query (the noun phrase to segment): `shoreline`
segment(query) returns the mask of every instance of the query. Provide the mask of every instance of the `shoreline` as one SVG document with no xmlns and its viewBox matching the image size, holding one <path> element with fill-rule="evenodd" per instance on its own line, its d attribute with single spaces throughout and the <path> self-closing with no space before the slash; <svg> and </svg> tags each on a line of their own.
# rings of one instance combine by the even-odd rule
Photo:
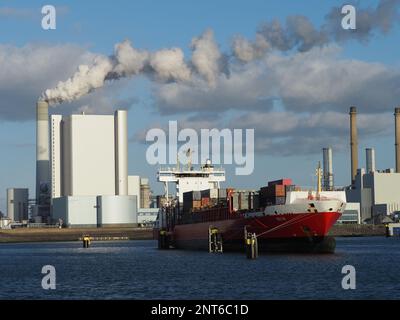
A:
<svg viewBox="0 0 400 320">
<path fill-rule="evenodd" d="M 84 233 L 94 238 L 94 241 L 117 241 L 140 240 L 153 240 L 153 228 L 140 228 L 106 227 L 104 228 L 66 228 L 62 229 L 50 228 L 23 228 L 8 230 L 0 230 L 0 243 L 48 242 L 80 241 Z M 386 232 L 384 225 L 334 225 L 329 232 L 327 236 L 340 237 L 358 237 L 385 236 Z"/>
<path fill-rule="evenodd" d="M 0 230 L 0 243 L 13 243 L 36 242 L 55 242 L 76 241 L 80 241 L 83 235 L 87 234 L 91 237 L 96 238 L 105 239 L 109 238 L 109 240 L 99 240 L 97 241 L 136 240 L 153 240 L 153 228 L 117 228 L 107 227 L 105 228 L 67 228 L 63 229 L 51 228 L 21 228 L 9 230 Z"/>
</svg>

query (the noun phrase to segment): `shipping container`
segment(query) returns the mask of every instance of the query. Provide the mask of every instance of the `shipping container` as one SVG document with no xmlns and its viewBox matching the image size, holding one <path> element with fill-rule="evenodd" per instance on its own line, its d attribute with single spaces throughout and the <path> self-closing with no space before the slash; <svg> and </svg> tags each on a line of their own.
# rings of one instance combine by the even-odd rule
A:
<svg viewBox="0 0 400 320">
<path fill-rule="evenodd" d="M 227 189 L 217 189 L 218 191 L 218 199 L 226 199 L 227 197 Z"/>
<path fill-rule="evenodd" d="M 293 185 L 287 185 L 285 186 L 285 190 L 286 192 L 297 191 L 301 191 L 301 188 L 299 186 Z"/>
<path fill-rule="evenodd" d="M 260 209 L 259 194 L 253 194 L 253 199 L 252 197 L 253 204 L 252 208 L 254 209 L 252 210 L 258 210 Z"/>
<path fill-rule="evenodd" d="M 232 206 L 233 210 L 238 210 L 240 209 L 239 200 L 239 193 L 235 192 L 233 193 L 232 194 Z"/>
<path fill-rule="evenodd" d="M 242 210 L 248 210 L 249 208 L 249 193 L 247 192 L 240 192 L 239 195 L 239 209 Z"/>
<path fill-rule="evenodd" d="M 192 208 L 196 208 L 197 209 L 201 208 L 202 204 L 202 201 L 200 200 L 193 200 L 192 207 Z"/>
<path fill-rule="evenodd" d="M 210 207 L 213 207 L 218 206 L 219 202 L 220 203 L 219 199 L 215 199 L 211 198 L 210 197 L 209 202 Z M 225 201 L 226 203 L 226 200 Z"/>
<path fill-rule="evenodd" d="M 210 189 L 210 193 L 209 198 L 212 199 L 218 199 L 219 195 L 219 190 L 217 189 Z"/>
<path fill-rule="evenodd" d="M 208 189 L 200 191 L 201 195 L 201 198 L 210 198 L 210 189 Z"/>
<path fill-rule="evenodd" d="M 196 201 L 201 201 L 201 192 L 199 191 L 192 191 L 193 197 L 193 199 L 194 201 L 198 200 Z"/>
<path fill-rule="evenodd" d="M 286 198 L 284 197 L 276 197 L 275 200 L 275 205 L 281 205 L 285 204 Z"/>
<path fill-rule="evenodd" d="M 267 187 L 262 187 L 261 189 L 260 187 L 259 194 L 259 207 L 263 208 L 264 207 L 267 205 Z"/>
<path fill-rule="evenodd" d="M 248 202 L 249 203 L 248 206 L 249 210 L 258 210 L 259 208 L 259 194 L 256 192 L 251 192 L 249 193 Z"/>
<path fill-rule="evenodd" d="M 294 183 L 292 183 L 292 179 L 286 178 L 282 178 L 284 179 L 281 179 L 273 181 L 268 182 L 268 186 L 279 185 L 284 185 L 282 186 L 291 185 Z"/>
<path fill-rule="evenodd" d="M 185 200 L 191 201 L 196 200 L 201 200 L 201 192 L 199 191 L 192 191 L 188 192 L 184 192 L 183 195 L 183 199 L 185 203 Z"/>
<path fill-rule="evenodd" d="M 267 187 L 267 195 L 270 196 L 274 197 L 279 196 L 285 196 L 285 186 L 283 185 L 272 185 Z"/>
<path fill-rule="evenodd" d="M 208 207 L 210 204 L 210 198 L 204 197 L 201 199 L 201 206 L 204 207 Z"/>
</svg>

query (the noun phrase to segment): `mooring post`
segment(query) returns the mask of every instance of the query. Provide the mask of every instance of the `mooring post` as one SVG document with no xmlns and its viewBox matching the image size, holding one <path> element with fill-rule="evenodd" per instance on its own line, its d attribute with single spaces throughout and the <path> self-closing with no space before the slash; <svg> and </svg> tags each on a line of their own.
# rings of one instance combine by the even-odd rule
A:
<svg viewBox="0 0 400 320">
<path fill-rule="evenodd" d="M 246 246 L 246 255 L 248 259 L 256 259 L 258 256 L 258 244 L 257 237 L 255 233 L 250 233 L 246 231 L 245 248 Z"/>
<path fill-rule="evenodd" d="M 161 231 L 160 229 L 158 240 L 158 248 L 161 249 L 166 250 L 164 249 L 169 249 L 170 247 L 169 239 L 167 231 L 162 229 Z"/>
<path fill-rule="evenodd" d="M 389 224 L 385 224 L 386 237 L 390 237 L 391 236 L 390 231 Z"/>
<path fill-rule="evenodd" d="M 223 253 L 223 243 L 222 236 L 217 228 L 210 226 L 209 227 L 209 253 Z"/>
<path fill-rule="evenodd" d="M 82 240 L 83 244 L 83 248 L 89 248 L 90 244 L 90 237 L 86 235 L 82 237 L 84 238 Z"/>
</svg>

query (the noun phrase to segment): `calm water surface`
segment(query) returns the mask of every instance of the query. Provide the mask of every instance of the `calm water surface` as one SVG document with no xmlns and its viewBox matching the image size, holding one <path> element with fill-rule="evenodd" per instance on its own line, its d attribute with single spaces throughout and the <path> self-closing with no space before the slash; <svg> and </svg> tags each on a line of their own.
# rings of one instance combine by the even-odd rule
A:
<svg viewBox="0 0 400 320">
<path fill-rule="evenodd" d="M 0 262 L 2 278 L 0 282 L 0 299 L 374 299 L 400 299 L 400 238 L 368 237 L 364 238 L 337 238 L 337 249 L 334 255 L 262 255 L 256 260 L 247 260 L 243 254 L 237 253 L 211 254 L 204 252 L 176 251 L 159 251 L 154 241 L 96 242 L 88 249 L 83 249 L 80 242 L 13 244 L 0 244 Z M 41 286 L 42 277 L 41 270 L 44 265 L 53 265 L 56 269 L 57 290 L 43 290 Z M 341 286 L 342 276 L 341 272 L 343 265 L 352 264 L 356 269 L 356 290 L 343 290 Z"/>
</svg>

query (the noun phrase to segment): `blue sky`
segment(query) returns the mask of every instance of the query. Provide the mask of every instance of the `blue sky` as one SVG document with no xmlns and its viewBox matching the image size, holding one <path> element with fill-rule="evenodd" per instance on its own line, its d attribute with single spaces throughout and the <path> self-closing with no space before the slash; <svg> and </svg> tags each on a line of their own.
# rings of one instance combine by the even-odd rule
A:
<svg viewBox="0 0 400 320">
<path fill-rule="evenodd" d="M 120 1 L 53 1 L 46 3 L 39 1 L 2 1 L 0 5 L 0 58 L 0 67 L 16 52 L 27 46 L 50 48 L 71 45 L 75 47 L 74 52 L 81 50 L 93 54 L 111 55 L 115 44 L 126 39 L 131 40 L 134 47 L 154 51 L 164 48 L 178 47 L 182 49 L 186 59 L 190 59 L 191 51 L 189 47 L 192 39 L 211 27 L 221 52 L 229 52 L 234 37 L 238 35 L 253 41 L 257 30 L 261 23 L 275 19 L 284 22 L 289 15 L 305 15 L 317 28 L 324 23 L 325 15 L 334 7 L 340 7 L 343 1 L 290 1 L 286 0 L 216 1 L 207 0 L 199 1 Z M 129 107 L 129 133 L 131 140 L 129 147 L 129 173 L 149 177 L 154 191 L 159 194 L 162 190 L 155 180 L 157 167 L 148 165 L 144 156 L 147 146 L 139 141 L 140 133 L 155 125 L 167 126 L 168 120 L 179 120 L 186 117 L 202 119 L 216 118 L 247 119 L 246 106 L 232 110 L 220 108 L 218 112 L 201 113 L 189 107 L 187 111 L 176 113 L 158 106 L 153 81 L 143 76 L 113 82 L 93 95 L 66 105 L 60 104 L 52 112 L 71 112 L 86 104 L 96 112 L 98 101 L 103 101 L 99 113 L 107 109 L 107 102 Z M 6 187 L 30 187 L 30 195 L 34 196 L 35 162 L 35 133 L 34 120 L 36 99 L 46 87 L 35 84 L 34 72 L 31 77 L 30 57 L 27 53 L 27 65 L 17 69 L 23 81 L 17 75 L 1 73 L 11 69 L 0 68 L 0 77 L 12 80 L 0 82 L 0 96 L 10 94 L 23 95 L 27 87 L 33 87 L 23 100 L 26 105 L 13 105 L 11 98 L 4 108 L 0 108 L 0 210 L 5 212 Z M 333 144 L 335 180 L 337 185 L 349 184 L 350 166 L 346 117 L 345 124 L 330 129 L 333 135 L 339 130 L 334 140 L 327 139 L 325 144 L 321 137 L 322 126 L 313 135 L 310 128 L 298 127 L 307 132 L 302 141 L 305 152 L 297 142 L 298 151 L 289 151 L 297 140 L 291 138 L 297 132 L 288 130 L 279 137 L 279 129 L 270 133 L 277 139 L 289 139 L 288 144 L 282 144 L 283 150 L 279 150 L 279 143 L 261 149 L 256 153 L 255 170 L 251 176 L 234 176 L 233 166 L 227 167 L 229 185 L 242 188 L 256 188 L 275 178 L 292 177 L 299 185 L 311 185 L 315 165 L 322 157 L 321 147 Z M 370 70 L 369 65 L 377 63 L 387 68 L 381 72 L 397 79 L 400 30 L 394 22 L 388 33 L 373 32 L 367 41 L 351 40 L 332 44 L 340 48 L 339 57 L 333 57 L 326 63 L 344 61 L 353 67 L 348 72 L 357 72 L 358 65 L 353 66 L 354 60 L 363 62 L 362 68 Z M 386 106 L 367 107 L 363 110 L 362 99 L 354 98 L 354 105 L 372 117 L 364 120 L 365 135 L 360 134 L 360 166 L 364 166 L 364 147 L 375 147 L 378 168 L 394 167 L 393 112 L 392 100 L 396 101 L 398 93 L 393 91 L 393 98 Z M 54 85 L 70 76 L 75 69 L 74 55 L 69 55 L 62 72 L 55 68 L 42 68 L 49 75 L 49 85 Z M 57 29 L 46 31 L 41 28 L 41 7 L 45 4 L 51 4 L 57 7 Z M 331 111 L 346 115 L 349 105 L 339 105 L 343 101 L 347 102 L 348 98 L 338 99 L 338 107 L 332 102 L 320 112 Z M 353 1 L 356 8 L 376 8 L 378 1 Z M 256 143 L 260 143 L 271 131 L 262 132 L 256 128 Z M 354 81 L 348 84 L 358 90 L 361 97 L 365 88 Z M 372 75 L 365 81 L 380 90 L 374 83 L 383 83 Z M 300 110 L 306 119 L 312 112 L 306 106 Z M 285 59 L 298 53 L 292 50 L 281 54 Z M 293 115 L 297 102 L 291 100 L 294 105 L 286 109 Z M 253 114 L 261 111 L 266 118 L 270 110 L 252 110 Z M 76 59 L 88 59 L 76 52 Z M 323 60 L 324 53 L 317 53 L 318 58 Z M 59 66 L 63 61 L 56 61 L 54 66 Z M 47 74 L 41 80 L 44 86 Z M 12 64 L 18 64 L 18 59 L 14 59 Z M 304 81 L 300 75 L 297 83 Z M 57 60 L 57 53 L 50 58 Z M 111 110 L 118 105 L 110 105 Z M 107 101 L 108 94 L 113 97 Z M 376 130 L 371 129 L 376 123 Z"/>
</svg>

